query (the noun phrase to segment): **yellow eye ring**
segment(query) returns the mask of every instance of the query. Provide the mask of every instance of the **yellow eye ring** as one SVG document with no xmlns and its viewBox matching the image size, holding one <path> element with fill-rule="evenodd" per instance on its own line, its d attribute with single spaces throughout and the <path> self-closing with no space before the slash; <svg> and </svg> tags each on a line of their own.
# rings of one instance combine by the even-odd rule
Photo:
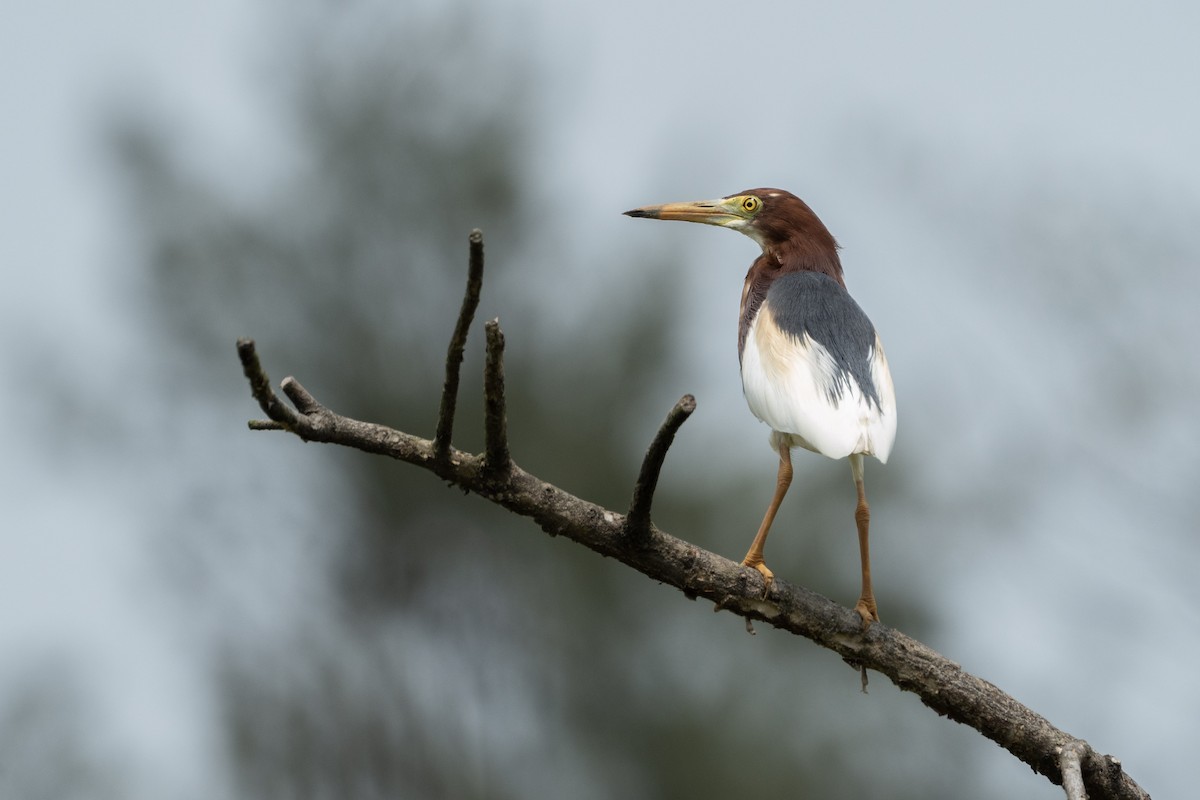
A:
<svg viewBox="0 0 1200 800">
<path fill-rule="evenodd" d="M 746 196 L 741 203 L 742 210 L 747 213 L 755 213 L 761 208 L 761 201 L 758 197 L 752 196 Z"/>
</svg>

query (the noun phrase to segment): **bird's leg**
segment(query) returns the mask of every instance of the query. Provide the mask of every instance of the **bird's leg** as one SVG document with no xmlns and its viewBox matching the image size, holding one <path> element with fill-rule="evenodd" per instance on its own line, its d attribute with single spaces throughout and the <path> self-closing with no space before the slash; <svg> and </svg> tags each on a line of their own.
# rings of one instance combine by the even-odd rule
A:
<svg viewBox="0 0 1200 800">
<path fill-rule="evenodd" d="M 770 528 L 791 482 L 793 474 L 789 447 L 782 443 L 779 447 L 780 461 L 777 476 L 777 484 L 773 497 L 758 531 L 747 554 L 743 560 L 742 565 L 752 567 L 764 577 L 764 599 L 767 595 L 773 580 L 773 574 L 764 563 L 763 550 Z"/>
<path fill-rule="evenodd" d="M 871 583 L 869 544 L 869 528 L 870 514 L 865 492 L 863 458 L 862 454 L 853 454 L 849 457 L 857 493 L 857 505 L 855 517 L 858 534 L 861 564 L 862 586 L 860 597 L 855 605 L 855 609 L 862 619 L 864 632 L 875 621 L 880 621 Z"/>
</svg>

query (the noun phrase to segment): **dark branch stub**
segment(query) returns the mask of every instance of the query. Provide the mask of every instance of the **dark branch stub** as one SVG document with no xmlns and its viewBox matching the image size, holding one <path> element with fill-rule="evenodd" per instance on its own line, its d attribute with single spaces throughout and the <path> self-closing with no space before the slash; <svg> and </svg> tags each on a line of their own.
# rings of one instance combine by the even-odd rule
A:
<svg viewBox="0 0 1200 800">
<path fill-rule="evenodd" d="M 658 581 L 678 588 L 689 598 L 703 597 L 746 619 L 749 627 L 753 618 L 809 639 L 865 670 L 874 669 L 942 715 L 971 726 L 1056 783 L 1062 783 L 1069 799 L 1090 797 L 1148 800 L 1149 795 L 1124 772 L 1118 759 L 1100 753 L 1049 723 L 1045 718 L 916 640 L 877 622 L 865 635 L 858 614 L 806 589 L 777 579 L 769 602 L 737 563 L 651 528 L 651 504 L 665 456 L 680 426 L 695 409 L 695 399 L 687 394 L 671 410 L 645 455 L 625 522 L 616 513 L 572 495 L 528 473 L 512 462 L 507 438 L 502 355 L 505 342 L 496 319 L 486 324 L 485 399 L 485 454 L 475 456 L 452 449 L 451 442 L 460 370 L 467 333 L 479 301 L 483 267 L 482 234 L 477 230 L 471 233 L 469 274 L 459 318 L 450 343 L 435 440 L 430 441 L 385 426 L 344 417 L 322 406 L 292 377 L 280 382 L 295 411 L 273 393 L 251 339 L 238 339 L 237 350 L 253 396 L 271 421 L 251 421 L 254 430 L 288 430 L 306 441 L 329 442 L 387 456 L 430 470 L 449 482 L 534 521 L 551 536 L 562 535 L 625 564 Z"/>
<path fill-rule="evenodd" d="M 435 461 L 444 462 L 448 457 L 452 437 L 461 367 L 468 332 L 480 299 L 484 261 L 482 232 L 476 228 L 469 236 L 469 264 L 467 284 L 456 325 L 448 347 L 444 382 L 434 442 Z"/>
<path fill-rule="evenodd" d="M 328 413 L 328 409 L 323 406 L 293 377 L 289 376 L 281 381 L 281 388 L 300 412 L 306 417 L 310 417 L 317 413 L 324 412 Z"/>
<path fill-rule="evenodd" d="M 627 525 L 630 532 L 637 534 L 643 534 L 649 531 L 651 507 L 659 476 L 668 450 L 678 430 L 696 408 L 696 399 L 689 394 L 682 397 L 668 414 L 646 453 L 635 485 L 627 519 Z"/>
<path fill-rule="evenodd" d="M 484 375 L 484 386 L 485 470 L 492 480 L 507 473 L 512 464 L 507 435 L 507 418 L 503 363 L 503 355 L 505 340 L 497 318 L 485 323 L 486 351 Z"/>
</svg>

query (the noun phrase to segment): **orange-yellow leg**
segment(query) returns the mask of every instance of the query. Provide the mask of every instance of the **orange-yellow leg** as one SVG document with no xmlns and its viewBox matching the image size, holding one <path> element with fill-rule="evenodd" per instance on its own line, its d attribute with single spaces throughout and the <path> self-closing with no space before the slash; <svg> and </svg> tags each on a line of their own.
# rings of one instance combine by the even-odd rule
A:
<svg viewBox="0 0 1200 800">
<path fill-rule="evenodd" d="M 764 563 L 763 550 L 771 525 L 791 483 L 793 474 L 789 449 L 785 443 L 779 446 L 780 461 L 777 476 L 777 483 L 774 495 L 758 531 L 747 554 L 743 560 L 742 565 L 755 568 L 764 577 L 764 599 L 773 583 L 773 573 Z"/>
<path fill-rule="evenodd" d="M 862 619 L 864 632 L 875 621 L 880 621 L 871 582 L 869 547 L 869 528 L 870 514 L 865 492 L 863 458 L 862 454 L 854 454 L 849 457 L 857 493 L 857 506 L 855 514 L 860 553 L 862 580 L 862 587 L 860 597 L 854 607 Z"/>
</svg>

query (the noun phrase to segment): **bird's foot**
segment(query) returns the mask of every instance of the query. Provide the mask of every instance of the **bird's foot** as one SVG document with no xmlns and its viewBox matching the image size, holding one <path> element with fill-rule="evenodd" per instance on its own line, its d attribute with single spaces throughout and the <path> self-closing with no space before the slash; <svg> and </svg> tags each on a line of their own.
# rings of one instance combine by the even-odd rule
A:
<svg viewBox="0 0 1200 800">
<path fill-rule="evenodd" d="M 868 630 L 872 623 L 880 621 L 875 600 L 873 594 L 860 596 L 854 608 L 862 619 L 862 629 L 864 632 Z"/>
<path fill-rule="evenodd" d="M 774 579 L 773 573 L 765 564 L 761 557 L 754 557 L 748 554 L 741 564 L 744 566 L 751 567 L 758 571 L 764 579 L 764 586 L 763 597 L 765 600 L 768 595 Z"/>
</svg>

